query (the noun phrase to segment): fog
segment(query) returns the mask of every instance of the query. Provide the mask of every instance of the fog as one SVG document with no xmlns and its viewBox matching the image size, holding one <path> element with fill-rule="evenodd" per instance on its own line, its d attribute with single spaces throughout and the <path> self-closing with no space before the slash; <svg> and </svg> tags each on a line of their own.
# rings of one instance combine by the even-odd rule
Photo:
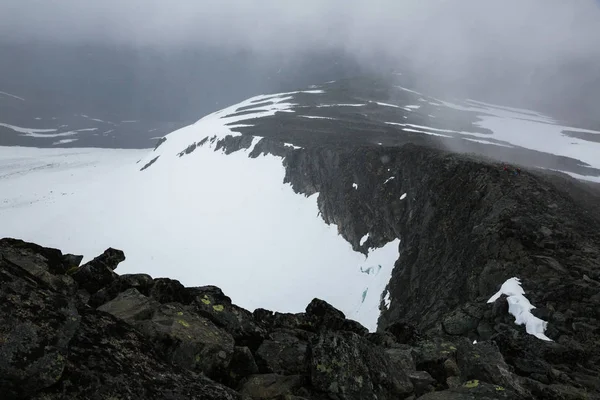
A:
<svg viewBox="0 0 600 400">
<path fill-rule="evenodd" d="M 598 83 L 600 60 L 600 8 L 597 0 L 382 0 L 369 2 L 362 0 L 306 0 L 301 2 L 229 0 L 182 0 L 171 2 L 160 0 L 112 0 L 94 1 L 68 0 L 3 0 L 0 4 L 0 36 L 2 40 L 22 43 L 43 42 L 148 47 L 166 52 L 173 49 L 214 47 L 227 51 L 250 50 L 267 59 L 271 56 L 298 57 L 308 52 L 332 49 L 345 51 L 365 66 L 401 66 L 417 72 L 417 78 L 423 85 L 440 90 L 450 88 L 456 93 L 479 94 L 484 98 L 526 98 L 529 103 L 558 107 L 564 106 L 548 99 L 572 90 L 568 103 L 578 93 Z M 583 93 L 586 105 L 595 94 Z"/>
</svg>

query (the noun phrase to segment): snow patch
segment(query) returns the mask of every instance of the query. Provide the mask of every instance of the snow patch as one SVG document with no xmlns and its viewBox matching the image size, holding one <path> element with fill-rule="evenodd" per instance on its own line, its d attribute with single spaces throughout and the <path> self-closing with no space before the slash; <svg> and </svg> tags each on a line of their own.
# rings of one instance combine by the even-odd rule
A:
<svg viewBox="0 0 600 400">
<path fill-rule="evenodd" d="M 54 145 L 56 145 L 70 143 L 77 141 L 79 139 L 64 139 L 51 143 Z"/>
<path fill-rule="evenodd" d="M 19 133 L 30 134 L 50 132 L 56 132 L 56 129 L 47 129 L 29 128 L 25 128 L 12 125 L 3 123 L 0 123 L 0 126 L 8 128 L 14 131 Z"/>
<path fill-rule="evenodd" d="M 462 138 L 465 140 L 478 143 L 494 145 L 503 147 L 512 148 L 515 146 L 512 146 L 500 143 L 485 140 L 468 138 Z"/>
<path fill-rule="evenodd" d="M 357 104 L 347 103 L 344 103 L 340 104 L 322 104 L 315 106 L 319 108 L 336 107 L 361 107 L 366 105 L 364 104 Z"/>
<path fill-rule="evenodd" d="M 396 178 L 393 176 L 388 178 L 387 178 L 385 182 L 383 183 L 386 184 L 390 181 Z"/>
<path fill-rule="evenodd" d="M 410 128 L 403 128 L 402 130 L 406 132 L 421 133 L 433 136 L 444 137 L 449 138 L 453 138 L 451 137 L 453 136 L 436 133 L 423 131 Z"/>
<path fill-rule="evenodd" d="M 386 310 L 387 308 L 388 310 L 391 303 L 390 291 L 387 288 L 385 292 L 386 293 L 383 300 Z"/>
<path fill-rule="evenodd" d="M 520 278 L 513 277 L 503 283 L 499 291 L 488 300 L 488 303 L 493 303 L 503 295 L 508 296 L 507 301 L 509 305 L 509 313 L 515 317 L 515 323 L 518 325 L 525 325 L 527 333 L 532 335 L 542 340 L 553 341 L 544 334 L 548 323 L 538 318 L 531 313 L 531 310 L 535 308 L 524 295 L 525 293 L 521 286 Z"/>
<path fill-rule="evenodd" d="M 232 130 L 241 127 L 250 127 L 254 125 L 238 123 L 247 120 L 272 116 L 279 112 L 293 112 L 294 104 L 290 102 L 293 98 L 292 94 L 301 93 L 314 94 L 323 93 L 322 89 L 305 91 L 255 96 L 244 101 L 207 115 L 191 125 L 182 128 L 167 135 L 168 140 L 159 147 L 155 152 L 150 154 L 142 161 L 145 165 L 157 156 L 161 156 L 155 164 L 159 165 L 170 159 L 179 158 L 178 154 L 185 148 L 206 138 L 211 137 L 208 148 L 214 148 L 217 141 L 229 136 L 237 137 L 242 134 Z M 266 106 L 260 106 L 267 100 L 274 104 Z M 243 114 L 239 114 L 240 107 L 244 109 Z M 153 164 L 149 169 L 156 168 Z"/>
<path fill-rule="evenodd" d="M 358 189 L 358 184 L 354 183 L 352 185 L 354 189 Z"/>
<path fill-rule="evenodd" d="M 260 136 L 254 136 L 251 143 L 250 147 L 246 150 L 246 153 L 251 153 L 259 142 L 264 138 Z"/>
<path fill-rule="evenodd" d="M 380 102 L 374 102 L 377 104 L 383 106 L 397 108 L 403 108 L 400 106 L 388 103 Z"/>
<path fill-rule="evenodd" d="M 360 246 L 363 246 L 368 239 L 369 237 L 369 233 L 368 233 L 362 237 L 360 241 Z"/>
<path fill-rule="evenodd" d="M 380 306 L 382 301 L 388 300 L 387 307 L 389 307 L 389 293 L 384 293 L 390 281 L 394 263 L 389 260 L 397 256 L 398 252 L 398 248 L 400 241 L 397 239 L 383 247 L 372 251 L 365 262 L 370 266 L 362 269 L 364 271 L 371 267 L 374 272 L 362 277 L 368 281 L 363 289 L 361 298 L 356 307 L 355 311 L 348 313 L 343 310 L 348 318 L 356 320 L 360 322 L 372 332 L 376 330 L 378 318 L 380 314 Z"/>
<path fill-rule="evenodd" d="M 564 173 L 576 179 L 600 183 L 600 176 L 584 175 L 574 173 L 567 171 L 560 170 L 547 168 L 543 167 L 537 166 L 537 168 L 545 170 L 549 170 Z"/>
<path fill-rule="evenodd" d="M 304 118 L 313 119 L 321 119 L 336 120 L 336 118 L 328 117 L 319 116 L 315 116 L 301 115 L 300 117 Z"/>
<path fill-rule="evenodd" d="M 401 195 L 400 200 L 403 200 L 407 197 L 407 193 L 405 193 Z"/>
<path fill-rule="evenodd" d="M 416 94 L 422 96 L 422 93 L 400 86 L 397 86 L 397 88 L 401 89 L 401 90 Z"/>
</svg>

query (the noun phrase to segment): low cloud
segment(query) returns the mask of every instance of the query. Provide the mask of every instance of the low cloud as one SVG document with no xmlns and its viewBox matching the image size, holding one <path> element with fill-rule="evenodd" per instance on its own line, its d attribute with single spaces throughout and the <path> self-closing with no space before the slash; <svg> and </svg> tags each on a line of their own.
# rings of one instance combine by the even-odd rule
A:
<svg viewBox="0 0 600 400">
<path fill-rule="evenodd" d="M 569 76 L 564 85 L 573 86 L 570 79 L 583 86 L 598 76 L 597 67 L 600 63 L 600 8 L 596 0 L 565 1 L 561 0 L 380 0 L 307 0 L 300 2 L 232 0 L 181 0 L 169 2 L 162 0 L 3 0 L 0 6 L 0 36 L 2 40 L 23 41 L 50 41 L 70 43 L 99 43 L 119 45 L 146 46 L 168 50 L 202 46 L 234 51 L 244 49 L 267 55 L 271 54 L 297 56 L 313 50 L 342 49 L 366 64 L 379 65 L 383 59 L 392 64 L 401 60 L 420 73 L 421 79 L 444 85 L 467 86 L 473 82 L 487 82 L 486 91 L 504 91 L 507 82 L 516 82 L 516 86 L 550 79 L 557 74 Z"/>
</svg>

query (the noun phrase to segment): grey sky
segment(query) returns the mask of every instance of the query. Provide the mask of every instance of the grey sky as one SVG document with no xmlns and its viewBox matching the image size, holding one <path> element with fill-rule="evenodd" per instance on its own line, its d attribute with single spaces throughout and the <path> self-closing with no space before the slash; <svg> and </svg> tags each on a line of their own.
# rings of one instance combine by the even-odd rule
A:
<svg viewBox="0 0 600 400">
<path fill-rule="evenodd" d="M 389 58 L 408 57 L 415 70 L 448 82 L 459 82 L 463 80 L 500 80 L 506 76 L 519 76 L 519 83 L 527 84 L 530 75 L 543 75 L 545 80 L 552 79 L 556 71 L 575 70 L 574 65 L 600 66 L 600 8 L 595 0 L 313 0 L 294 1 L 272 0 L 0 0 L 0 38 L 7 40 L 44 40 L 70 42 L 95 42 L 149 46 L 166 49 L 195 46 L 215 46 L 227 49 L 250 49 L 258 52 L 297 55 L 306 50 L 333 47 L 345 49 L 365 63 L 379 63 L 383 54 Z M 571 73 L 581 87 L 589 79 L 598 77 L 597 68 L 591 68 L 584 80 L 579 73 Z M 573 86 L 570 80 L 565 78 L 565 85 Z"/>
<path fill-rule="evenodd" d="M 579 55 L 591 52 L 600 53 L 600 10 L 595 0 L 504 0 L 306 0 L 299 2 L 268 0 L 257 2 L 246 0 L 101 0 L 1 0 L 0 5 L 0 32 L 3 37 L 50 39 L 69 41 L 111 41 L 141 45 L 168 46 L 194 44 L 251 48 L 269 51 L 292 51 L 308 47 L 333 45 L 346 47 L 353 52 L 362 53 L 372 49 L 392 52 L 407 48 L 418 48 L 422 56 L 445 54 L 476 56 L 492 51 L 532 59 L 550 60 L 557 55 Z"/>
</svg>

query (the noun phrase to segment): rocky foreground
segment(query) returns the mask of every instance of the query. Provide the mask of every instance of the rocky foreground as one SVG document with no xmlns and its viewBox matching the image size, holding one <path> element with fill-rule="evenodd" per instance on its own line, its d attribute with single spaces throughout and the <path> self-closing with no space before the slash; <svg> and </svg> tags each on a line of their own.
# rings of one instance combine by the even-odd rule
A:
<svg viewBox="0 0 600 400">
<path fill-rule="evenodd" d="M 110 249 L 92 261 L 80 266 L 82 258 L 14 239 L 1 239 L 0 244 L 0 399 L 285 399 L 289 400 L 314 399 L 513 399 L 517 398 L 598 399 L 597 359 L 572 343 L 543 342 L 525 333 L 524 328 L 514 324 L 504 296 L 489 306 L 497 321 L 503 321 L 508 328 L 477 344 L 465 337 L 423 334 L 408 323 L 391 324 L 382 332 L 372 333 L 324 301 L 315 298 L 307 307 L 305 313 L 285 314 L 259 309 L 252 313 L 237 306 L 217 286 L 183 287 L 178 281 L 141 274 L 119 276 L 113 271 L 125 257 L 122 251 Z M 526 362 L 516 367 L 507 363 L 499 347 L 510 349 L 514 353 L 529 351 Z M 536 356 L 530 349 L 541 351 Z"/>
</svg>

